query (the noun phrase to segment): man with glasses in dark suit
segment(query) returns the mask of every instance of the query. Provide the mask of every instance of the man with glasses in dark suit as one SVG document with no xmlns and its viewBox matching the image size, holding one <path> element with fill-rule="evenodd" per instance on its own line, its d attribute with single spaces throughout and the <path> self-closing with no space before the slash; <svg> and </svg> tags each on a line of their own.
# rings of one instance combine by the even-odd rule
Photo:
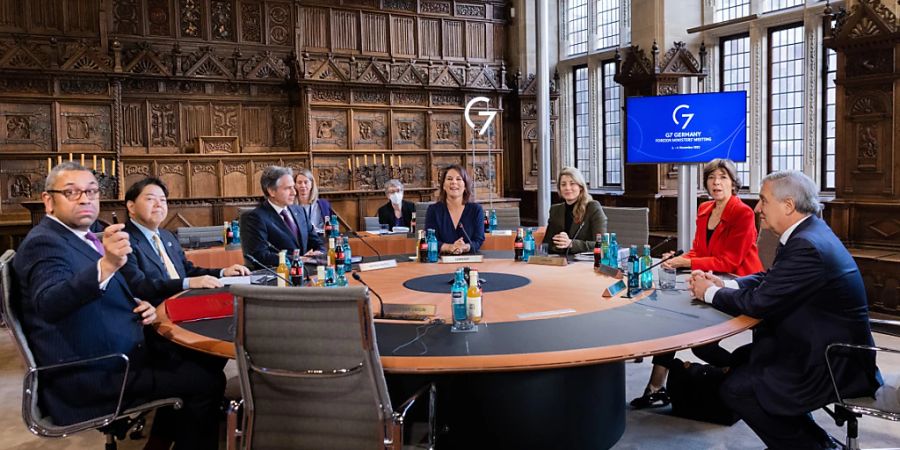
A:
<svg viewBox="0 0 900 450">
<path fill-rule="evenodd" d="M 175 437 L 176 448 L 213 449 L 218 447 L 218 406 L 224 390 L 224 376 L 194 362 L 170 359 L 153 353 L 145 344 L 143 330 L 157 318 L 152 303 L 134 298 L 120 271 L 132 250 L 124 224 L 111 225 L 103 231 L 102 240 L 89 230 L 99 215 L 99 185 L 93 174 L 75 161 L 57 165 L 48 175 L 42 197 L 47 215 L 24 239 L 13 262 L 13 269 L 19 282 L 23 330 L 39 367 L 118 353 L 127 354 L 130 363 L 122 408 L 159 398 L 180 397 L 185 401 L 172 430 L 158 430 L 156 423 L 151 433 L 164 432 Z M 124 378 L 124 363 L 116 357 L 61 370 L 40 372 L 39 406 L 59 425 L 66 425 L 113 413 Z"/>
</svg>

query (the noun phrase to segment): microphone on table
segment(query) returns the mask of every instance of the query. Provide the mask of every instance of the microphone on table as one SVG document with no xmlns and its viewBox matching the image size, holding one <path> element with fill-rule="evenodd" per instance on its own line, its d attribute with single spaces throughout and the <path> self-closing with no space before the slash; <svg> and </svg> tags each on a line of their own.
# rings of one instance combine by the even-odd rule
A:
<svg viewBox="0 0 900 450">
<path fill-rule="evenodd" d="M 382 260 L 382 256 L 378 250 L 373 246 L 366 241 L 357 231 L 353 229 L 348 226 L 347 231 L 348 236 L 358 239 L 370 249 L 374 252 L 378 260 L 380 261 Z"/>
<path fill-rule="evenodd" d="M 363 281 L 358 272 L 352 272 L 352 278 L 365 286 L 375 295 L 379 302 L 379 312 L 376 318 L 384 318 L 384 303 L 382 297 L 364 281 Z"/>
<path fill-rule="evenodd" d="M 685 252 L 682 250 L 678 250 L 671 255 L 646 268 L 645 269 L 633 274 L 629 274 L 629 279 L 638 278 L 643 274 L 665 262 L 683 254 Z M 622 298 L 632 298 L 632 289 L 626 286 L 625 287 L 625 293 Z M 633 291 L 636 293 L 640 292 L 642 289 L 638 288 Z M 623 283 L 620 280 L 619 283 Z"/>
<path fill-rule="evenodd" d="M 651 248 L 651 253 L 658 248 L 676 238 L 678 237 L 674 235 L 669 235 L 671 236 L 668 236 L 662 241 Z"/>
<path fill-rule="evenodd" d="M 248 259 L 255 264 L 260 267 L 265 271 L 286 282 L 288 286 L 294 286 L 290 279 L 286 278 L 279 274 L 274 270 L 265 265 L 248 253 L 244 253 L 244 257 Z"/>
<path fill-rule="evenodd" d="M 658 266 L 664 262 L 679 256 L 685 252 L 682 250 L 678 250 L 669 256 L 642 270 L 632 276 L 639 276 L 644 273 Z"/>
<path fill-rule="evenodd" d="M 570 239 L 570 241 L 575 239 L 578 235 L 582 229 L 586 222 L 584 219 L 583 219 L 581 224 L 574 234 Z M 570 244 L 566 249 L 565 256 L 566 259 L 568 259 L 569 252 L 571 248 L 571 241 Z"/>
<path fill-rule="evenodd" d="M 379 312 L 374 318 L 381 319 L 400 320 L 404 320 L 420 322 L 421 320 L 417 318 L 399 315 L 386 316 L 384 310 L 384 303 L 382 297 L 370 286 L 362 279 L 358 272 L 352 272 L 352 278 L 368 288 L 368 290 L 375 295 L 379 302 Z"/>
<path fill-rule="evenodd" d="M 117 224 L 119 223 L 118 219 L 117 214 L 114 210 L 111 214 L 112 214 L 112 224 Z"/>
</svg>

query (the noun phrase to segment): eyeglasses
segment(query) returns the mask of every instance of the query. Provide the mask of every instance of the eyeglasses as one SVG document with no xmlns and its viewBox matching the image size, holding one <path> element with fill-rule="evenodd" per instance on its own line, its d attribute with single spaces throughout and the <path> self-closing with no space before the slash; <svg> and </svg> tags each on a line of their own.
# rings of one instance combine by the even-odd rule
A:
<svg viewBox="0 0 900 450">
<path fill-rule="evenodd" d="M 83 193 L 87 198 L 89 200 L 94 200 L 98 198 L 100 190 L 96 188 L 84 189 L 86 190 L 77 189 L 55 190 L 47 190 L 46 192 L 53 194 L 54 193 L 61 194 L 70 201 L 76 201 L 80 199 Z"/>
</svg>

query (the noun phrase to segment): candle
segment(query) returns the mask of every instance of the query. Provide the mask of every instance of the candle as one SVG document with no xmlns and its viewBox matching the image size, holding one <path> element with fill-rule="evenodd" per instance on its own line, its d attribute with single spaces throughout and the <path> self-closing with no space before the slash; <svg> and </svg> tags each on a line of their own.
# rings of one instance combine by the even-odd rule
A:
<svg viewBox="0 0 900 450">
<path fill-rule="evenodd" d="M 57 164 L 61 164 L 62 162 L 62 157 L 63 156 L 59 155 L 57 157 Z"/>
<path fill-rule="evenodd" d="M 85 155 L 82 153 L 80 157 L 80 163 L 83 167 L 85 164 Z"/>
<path fill-rule="evenodd" d="M 365 166 L 368 166 L 368 159 L 367 155 L 364 154 L 364 160 Z"/>
<path fill-rule="evenodd" d="M 358 156 L 353 157 L 355 158 L 355 164 L 358 169 L 359 166 L 359 161 Z"/>
<path fill-rule="evenodd" d="M 373 153 L 373 166 L 377 166 L 377 158 L 375 153 Z"/>
<path fill-rule="evenodd" d="M 398 155 L 398 164 L 401 169 L 402 167 L 402 155 Z"/>
<path fill-rule="evenodd" d="M 386 165 L 385 164 L 385 155 L 383 152 L 381 156 L 382 162 L 382 166 Z"/>
<path fill-rule="evenodd" d="M 348 155 L 347 160 L 348 170 L 352 170 L 351 159 Z"/>
<path fill-rule="evenodd" d="M 106 173 L 105 162 L 105 158 L 101 158 L 101 174 L 105 175 Z"/>
<path fill-rule="evenodd" d="M 112 160 L 111 163 L 111 175 L 114 179 L 116 175 L 116 168 L 117 162 L 114 160 Z"/>
<path fill-rule="evenodd" d="M 92 155 L 92 168 L 95 172 L 97 169 L 97 157 L 96 155 Z"/>
<path fill-rule="evenodd" d="M 390 155 L 390 166 L 393 167 L 394 167 L 394 155 Z"/>
<path fill-rule="evenodd" d="M 68 155 L 68 161 L 71 162 L 73 161 L 73 153 L 70 152 Z"/>
<path fill-rule="evenodd" d="M 52 169 L 52 158 L 48 157 L 47 162 L 47 169 L 48 175 L 49 175 Z"/>
</svg>

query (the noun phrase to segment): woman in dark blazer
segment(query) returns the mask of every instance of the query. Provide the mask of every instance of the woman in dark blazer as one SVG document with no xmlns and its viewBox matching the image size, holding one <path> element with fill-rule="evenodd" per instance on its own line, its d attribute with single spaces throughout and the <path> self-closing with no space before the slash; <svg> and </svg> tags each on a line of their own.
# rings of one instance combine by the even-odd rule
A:
<svg viewBox="0 0 900 450">
<path fill-rule="evenodd" d="M 565 167 L 560 171 L 557 181 L 558 193 L 565 202 L 551 206 L 547 228 L 542 242 L 549 245 L 551 253 L 572 254 L 589 251 L 594 247 L 596 234 L 605 233 L 607 228 L 607 219 L 599 202 L 595 201 L 587 191 L 586 183 L 582 174 L 576 167 Z"/>
<path fill-rule="evenodd" d="M 754 211 L 735 194 L 741 185 L 734 162 L 727 159 L 715 159 L 704 165 L 704 178 L 707 191 L 712 200 L 700 204 L 696 221 L 696 230 L 691 251 L 662 263 L 664 267 L 720 272 L 743 276 L 763 271 L 756 242 L 757 236 Z M 674 353 L 654 355 L 651 376 L 643 396 L 633 399 L 630 404 L 636 408 L 668 405 L 669 401 L 668 395 L 663 386 L 668 373 L 668 367 L 674 359 Z M 730 366 L 730 353 L 715 343 L 693 348 L 692 352 L 708 363 L 722 367 Z M 668 252 L 663 258 L 672 255 Z"/>
<path fill-rule="evenodd" d="M 332 215 L 332 209 L 330 203 L 324 199 L 320 199 L 316 182 L 311 172 L 307 169 L 299 169 L 295 178 L 295 190 L 298 192 L 296 197 L 297 203 L 303 211 L 307 220 L 313 227 L 317 234 L 321 234 L 324 230 L 324 217 Z"/>
<path fill-rule="evenodd" d="M 426 215 L 426 229 L 434 229 L 439 245 L 440 252 L 444 254 L 459 254 L 473 252 L 477 252 L 485 239 L 484 224 L 484 213 L 481 205 L 475 203 L 472 191 L 473 182 L 463 167 L 454 164 L 444 168 L 440 176 L 441 186 L 438 201 L 428 207 Z"/>
<path fill-rule="evenodd" d="M 415 204 L 409 201 L 403 200 L 403 184 L 395 179 L 385 182 L 385 193 L 389 201 L 377 210 L 379 223 L 386 225 L 391 229 L 396 226 L 411 227 L 412 216 L 415 211 Z"/>
</svg>

